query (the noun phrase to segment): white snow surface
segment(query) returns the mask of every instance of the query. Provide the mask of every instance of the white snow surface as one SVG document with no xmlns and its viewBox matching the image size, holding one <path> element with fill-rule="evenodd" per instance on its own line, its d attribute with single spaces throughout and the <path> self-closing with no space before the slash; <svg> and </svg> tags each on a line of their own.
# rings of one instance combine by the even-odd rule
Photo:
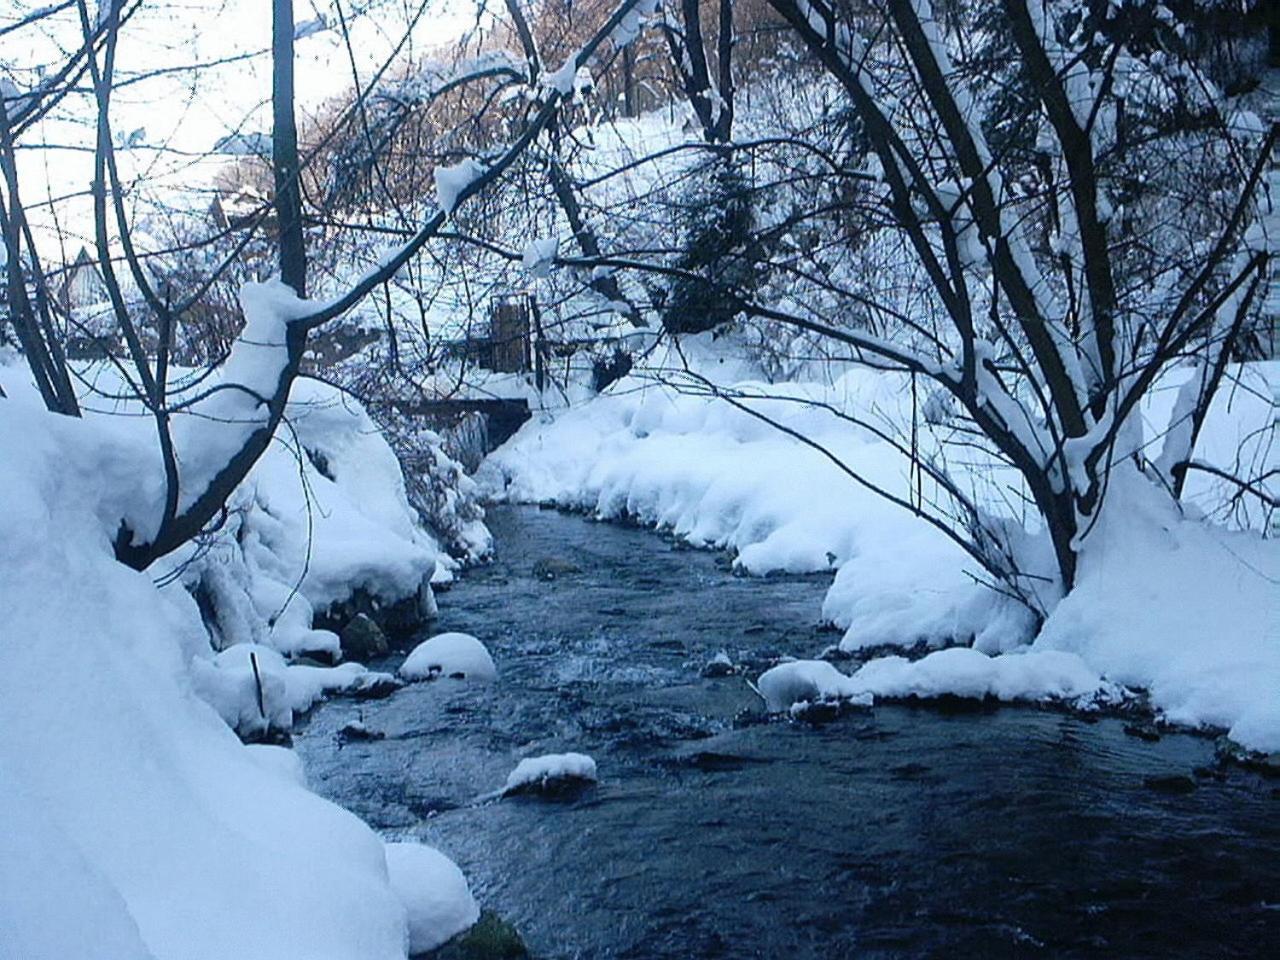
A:
<svg viewBox="0 0 1280 960">
<path fill-rule="evenodd" d="M 194 690 L 188 664 L 210 653 L 196 605 L 179 584 L 158 590 L 150 576 L 127 569 L 112 557 L 108 518 L 120 516 L 113 498 L 136 495 L 146 476 L 137 448 L 96 422 L 53 416 L 17 398 L 5 380 L 11 399 L 0 401 L 0 462 L 3 466 L 4 504 L 0 516 L 0 726 L 0 952 L 27 960 L 89 956 L 125 960 L 223 960 L 227 957 L 271 957 L 280 960 L 387 960 L 405 957 L 406 913 L 388 881 L 382 841 L 356 817 L 304 790 L 280 769 L 266 769 Z"/>
<path fill-rule="evenodd" d="M 437 202 L 440 208 L 447 213 L 452 213 L 463 190 L 484 173 L 487 167 L 473 158 L 468 157 L 453 165 L 436 167 L 434 174 Z"/>
<path fill-rule="evenodd" d="M 561 754 L 550 754 L 522 759 L 508 776 L 504 788 L 505 793 L 523 786 L 541 784 L 554 780 L 573 779 L 592 781 L 597 780 L 597 765 L 592 757 L 576 752 L 568 752 Z"/>
<path fill-rule="evenodd" d="M 408 919 L 408 951 L 411 956 L 434 949 L 471 927 L 479 918 L 480 910 L 460 869 L 445 855 L 432 847 L 412 842 L 392 842 L 385 845 L 385 855 L 391 885 L 404 905 Z"/>
<path fill-rule="evenodd" d="M 972 644 L 975 655 L 1011 654 L 1015 657 L 892 663 L 876 667 L 885 688 L 944 691 L 944 681 L 1017 698 L 1106 696 L 1118 684 L 1149 689 L 1154 708 L 1172 722 L 1221 728 L 1249 749 L 1280 750 L 1280 542 L 1260 535 L 1253 520 L 1223 510 L 1225 487 L 1193 473 L 1182 516 L 1143 477 L 1116 475 L 1103 521 L 1091 532 L 1075 588 L 1065 602 L 1047 591 L 1041 599 L 1049 615 L 1038 638 L 1027 610 L 975 582 L 976 564 L 942 533 L 855 482 L 822 452 L 792 439 L 726 400 L 709 395 L 705 382 L 736 395 L 738 402 L 812 438 L 859 475 L 905 498 L 912 485 L 904 461 L 887 443 L 804 400 L 817 400 L 875 424 L 909 424 L 912 396 L 908 378 L 847 366 L 810 382 L 768 383 L 729 336 L 716 343 L 685 337 L 680 358 L 655 353 L 648 365 L 678 379 L 685 364 L 704 380 L 681 392 L 637 371 L 598 397 L 563 409 L 541 411 L 483 465 L 478 478 L 491 496 L 516 502 L 552 501 L 606 518 L 628 517 L 671 531 L 694 544 L 736 550 L 736 565 L 748 573 L 833 571 L 836 576 L 823 604 L 823 617 L 846 630 L 840 647 Z M 1236 372 L 1249 389 L 1224 391 L 1205 425 L 1195 456 L 1230 470 L 1239 449 L 1251 477 L 1280 466 L 1280 445 L 1267 443 L 1280 364 L 1260 363 Z M 1174 369 L 1142 410 L 1147 438 L 1160 436 L 1185 371 Z M 1007 472 L 964 477 L 974 495 L 998 515 L 1016 478 Z M 1071 654 L 1074 659 L 1026 659 L 1026 651 Z"/>
<path fill-rule="evenodd" d="M 796 703 L 829 700 L 847 700 L 870 704 L 871 698 L 860 691 L 848 676 L 826 661 L 816 660 L 798 660 L 780 664 L 768 670 L 758 678 L 757 687 L 771 712 L 783 712 Z"/>
<path fill-rule="evenodd" d="M 213 645 L 219 649 L 249 642 L 272 648 L 288 656 L 303 653 L 339 654 L 338 636 L 312 627 L 313 615 L 361 588 L 384 604 L 416 595 L 424 581 L 450 579 L 455 564 L 420 525 L 408 501 L 398 460 L 362 407 L 353 399 L 319 380 L 296 380 L 287 409 L 287 423 L 230 499 L 226 524 L 206 543 L 188 545 L 154 564 L 153 577 L 176 576 L 191 590 L 202 590 L 211 605 Z M 111 447 L 96 466 L 102 472 L 96 497 L 101 524 L 110 531 L 125 517 L 140 533 L 154 529 L 163 499 L 162 469 L 155 451 L 154 425 L 134 404 L 95 396 L 84 400 L 86 418 Z M 21 363 L 0 359 L 0 381 L 14 404 L 36 412 L 41 404 Z M 178 416 L 174 435 L 194 430 L 212 441 L 221 425 L 232 439 L 241 437 L 241 424 L 202 424 L 200 416 Z M 127 392 L 109 365 L 91 365 L 78 372 L 108 396 Z M 172 379 L 179 386 L 191 372 L 174 369 Z M 188 391 L 194 395 L 210 387 L 207 379 Z M 188 477 L 188 459 L 180 461 L 184 488 Z M 238 382 L 224 370 L 219 383 Z M 213 469 L 198 457 L 197 470 Z"/>
<path fill-rule="evenodd" d="M 852 689 L 879 697 L 900 698 L 913 696 L 927 699 L 946 694 L 978 699 L 990 696 L 1003 701 L 1070 700 L 1085 706 L 1117 699 L 1123 694 L 1118 687 L 1105 681 L 1078 656 L 1065 652 L 1035 649 L 991 656 L 970 648 L 958 647 L 933 652 L 914 662 L 895 655 L 871 660 L 849 678 Z"/>
<path fill-rule="evenodd" d="M 399 676 L 405 680 L 414 681 L 448 677 L 487 681 L 496 680 L 497 673 L 496 666 L 488 650 L 476 637 L 460 632 L 446 632 L 432 637 L 416 646 L 398 670 Z"/>
</svg>

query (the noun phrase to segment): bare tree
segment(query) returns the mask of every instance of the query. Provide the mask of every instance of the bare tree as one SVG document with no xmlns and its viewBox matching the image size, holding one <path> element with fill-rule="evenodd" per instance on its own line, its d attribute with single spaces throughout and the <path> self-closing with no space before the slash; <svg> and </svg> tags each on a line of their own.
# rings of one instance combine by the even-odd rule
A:
<svg viewBox="0 0 1280 960">
<path fill-rule="evenodd" d="M 201 386 L 175 392 L 166 381 L 174 316 L 193 303 L 198 290 L 176 305 L 159 296 L 133 245 L 110 121 L 116 51 L 122 25 L 137 7 L 124 0 L 109 0 L 99 15 L 82 0 L 75 0 L 83 41 L 41 89 L 22 96 L 5 93 L 3 224 L 9 276 L 8 296 L 32 374 L 51 411 L 75 413 L 67 361 L 57 351 L 59 335 L 31 309 L 27 292 L 43 280 L 23 215 L 13 155 L 15 139 L 53 94 L 66 97 L 83 76 L 88 76 L 96 103 L 95 174 L 92 196 L 98 263 L 127 346 L 127 363 L 117 361 L 124 380 L 155 423 L 165 476 L 165 502 L 160 515 L 138 530 L 123 518 L 114 542 L 117 559 L 140 570 L 200 535 L 219 518 L 229 497 L 265 451 L 281 423 L 312 332 L 347 312 L 389 281 L 432 241 L 461 206 L 493 184 L 548 130 L 573 91 L 557 83 L 538 87 L 535 96 L 519 102 L 518 135 L 498 148 L 437 174 L 438 196 L 430 215 L 404 240 L 384 253 L 375 267 L 327 301 L 302 300 L 306 267 L 300 182 L 306 159 L 299 157 L 293 114 L 292 71 L 293 24 L 290 0 L 275 0 L 273 7 L 273 151 L 279 259 L 288 293 L 264 289 L 244 332 L 219 370 Z M 635 35 L 640 19 L 641 0 L 623 0 L 560 70 L 570 76 L 611 39 L 619 45 Z M 158 330 L 155 350 L 148 351 L 133 305 L 125 301 L 115 263 L 124 262 Z M 370 88 L 358 90 L 352 110 L 362 109 Z"/>
</svg>

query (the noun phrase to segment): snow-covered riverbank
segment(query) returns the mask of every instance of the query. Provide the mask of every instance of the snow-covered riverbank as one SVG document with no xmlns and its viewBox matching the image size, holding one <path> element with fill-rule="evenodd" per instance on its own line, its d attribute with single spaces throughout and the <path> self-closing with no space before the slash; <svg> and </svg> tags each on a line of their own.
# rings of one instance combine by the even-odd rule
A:
<svg viewBox="0 0 1280 960">
<path fill-rule="evenodd" d="M 338 654 L 338 637 L 311 627 L 312 614 L 357 587 L 388 601 L 415 594 L 445 563 L 409 511 L 395 458 L 361 411 L 319 384 L 299 390 L 290 426 L 235 495 L 221 529 L 157 569 L 135 573 L 114 558 L 111 540 L 121 519 L 157 509 L 148 419 L 123 412 L 76 419 L 46 413 L 16 367 L 1 368 L 7 398 L 0 402 L 0 462 L 5 466 L 0 546 L 0 955 L 28 960 L 100 957 L 112 960 L 224 960 L 230 956 L 279 960 L 402 960 L 411 944 L 436 944 L 474 920 L 474 905 L 460 876 L 439 891 L 433 878 L 457 873 L 442 855 L 397 852 L 390 873 L 382 839 L 355 816 L 309 791 L 295 756 L 278 746 L 244 746 L 232 728 L 251 734 L 257 724 L 281 729 L 325 687 L 351 685 L 369 674 L 357 663 L 331 668 L 289 665 L 281 654 L 307 651 Z"/>
<path fill-rule="evenodd" d="M 1192 517 L 1213 511 L 1224 491 L 1199 477 L 1184 499 L 1186 514 L 1138 496 L 1115 499 L 1139 508 L 1110 511 L 1092 533 L 1076 589 L 1064 600 L 1044 597 L 1050 615 L 1038 634 L 1026 609 L 984 585 L 981 572 L 959 547 L 933 527 L 852 479 L 847 470 L 909 501 L 915 481 L 896 450 L 847 418 L 900 427 L 912 417 L 912 383 L 905 377 L 855 370 L 826 383 L 769 384 L 722 345 L 701 344 L 683 349 L 694 376 L 681 391 L 638 373 L 589 403 L 537 417 L 485 463 L 480 475 L 491 496 L 516 502 L 553 502 L 608 518 L 627 517 L 668 530 L 694 543 L 734 550 L 737 565 L 747 573 L 834 571 L 823 615 L 845 630 L 841 645 L 847 652 L 873 646 L 966 643 L 987 654 L 1018 656 L 1030 650 L 1066 654 L 1101 687 L 1107 682 L 1148 689 L 1153 706 L 1171 722 L 1228 729 L 1232 737 L 1253 750 L 1280 751 L 1280 542 Z M 1274 420 L 1275 365 L 1258 364 L 1242 376 L 1249 388 L 1223 394 L 1203 434 L 1199 455 L 1210 462 L 1230 462 L 1246 438 Z M 1017 515 L 1016 487 L 1008 473 L 992 472 L 977 455 L 971 483 L 994 510 Z M 1175 390 L 1158 391 L 1145 413 L 1150 435 L 1159 436 Z M 941 670 L 933 680 L 938 691 L 968 680 Z M 762 416 L 815 442 L 805 443 L 783 433 Z M 1245 447 L 1245 454 L 1267 460 L 1275 451 Z M 1142 482 L 1117 473 L 1116 483 Z"/>
</svg>

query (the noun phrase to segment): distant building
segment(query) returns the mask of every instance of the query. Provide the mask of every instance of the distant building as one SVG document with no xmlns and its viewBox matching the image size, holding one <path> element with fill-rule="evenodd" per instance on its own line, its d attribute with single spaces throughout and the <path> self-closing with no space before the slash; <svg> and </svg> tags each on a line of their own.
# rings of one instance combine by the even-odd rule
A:
<svg viewBox="0 0 1280 960">
<path fill-rule="evenodd" d="M 105 283 L 98 268 L 96 259 L 91 256 L 86 247 L 82 246 L 71 266 L 67 268 L 64 280 L 56 295 L 60 306 L 67 312 L 102 302 L 107 299 L 108 295 Z"/>
</svg>

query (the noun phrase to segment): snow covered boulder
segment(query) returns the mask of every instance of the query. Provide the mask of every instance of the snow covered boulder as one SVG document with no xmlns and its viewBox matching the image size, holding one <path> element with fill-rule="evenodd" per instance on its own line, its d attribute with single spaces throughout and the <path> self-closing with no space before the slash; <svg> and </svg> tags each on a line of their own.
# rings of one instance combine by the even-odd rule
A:
<svg viewBox="0 0 1280 960">
<path fill-rule="evenodd" d="M 385 854 L 391 887 L 403 903 L 407 914 L 408 928 L 408 952 L 410 956 L 433 950 L 474 925 L 480 916 L 479 908 L 460 869 L 446 856 L 434 848 L 413 842 L 386 843 Z"/>
<path fill-rule="evenodd" d="M 853 706 L 871 706 L 872 697 L 860 689 L 849 676 L 842 673 L 827 661 L 802 660 L 784 663 L 774 667 L 762 674 L 757 683 L 758 692 L 765 700 L 769 711 L 775 713 L 787 711 L 796 704 L 841 701 Z"/>
<path fill-rule="evenodd" d="M 526 793 L 554 793 L 595 782 L 597 778 L 597 768 L 594 759 L 581 753 L 570 752 L 562 754 L 551 754 L 523 759 L 509 775 L 502 791 L 503 795 Z"/>
<path fill-rule="evenodd" d="M 418 645 L 409 655 L 399 669 L 399 676 L 407 681 L 432 680 L 442 677 L 462 679 L 491 681 L 496 679 L 497 672 L 493 659 L 483 644 L 473 636 L 458 632 L 448 632 L 434 636 Z"/>
</svg>

